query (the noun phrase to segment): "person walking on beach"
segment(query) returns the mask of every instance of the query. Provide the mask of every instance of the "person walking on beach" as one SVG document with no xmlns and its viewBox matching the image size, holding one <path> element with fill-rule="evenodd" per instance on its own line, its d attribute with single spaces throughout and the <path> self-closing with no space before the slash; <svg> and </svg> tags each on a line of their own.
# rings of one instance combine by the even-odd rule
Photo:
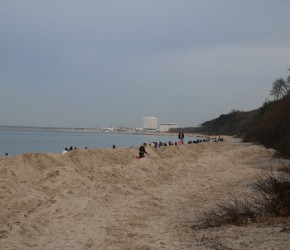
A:
<svg viewBox="0 0 290 250">
<path fill-rule="evenodd" d="M 145 157 L 145 153 L 148 154 L 145 149 L 145 147 L 148 145 L 145 143 L 143 143 L 143 145 L 139 147 L 139 158 L 144 158 Z"/>
<path fill-rule="evenodd" d="M 180 130 L 179 135 L 178 133 L 178 138 L 181 142 L 182 145 L 184 141 L 184 135 L 183 130 Z"/>
</svg>

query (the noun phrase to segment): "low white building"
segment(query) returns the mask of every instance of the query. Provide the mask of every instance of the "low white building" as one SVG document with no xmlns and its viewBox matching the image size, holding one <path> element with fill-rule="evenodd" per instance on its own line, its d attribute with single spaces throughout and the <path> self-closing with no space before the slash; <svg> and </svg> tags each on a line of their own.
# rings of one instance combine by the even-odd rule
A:
<svg viewBox="0 0 290 250">
<path fill-rule="evenodd" d="M 160 131 L 161 132 L 166 132 L 170 130 L 172 128 L 178 128 L 178 124 L 174 123 L 164 123 L 160 124 L 159 132 Z"/>
<path fill-rule="evenodd" d="M 114 128 L 102 128 L 101 130 L 104 132 L 113 132 L 114 130 Z"/>
</svg>

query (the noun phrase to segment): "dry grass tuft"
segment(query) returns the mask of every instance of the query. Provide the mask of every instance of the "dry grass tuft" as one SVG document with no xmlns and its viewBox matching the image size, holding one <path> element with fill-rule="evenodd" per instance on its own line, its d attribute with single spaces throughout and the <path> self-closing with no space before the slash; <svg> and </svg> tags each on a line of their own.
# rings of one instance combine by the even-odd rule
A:
<svg viewBox="0 0 290 250">
<path fill-rule="evenodd" d="M 254 205 L 259 212 L 261 214 L 279 216 L 290 216 L 290 173 L 282 173 L 277 176 L 273 176 L 269 175 L 261 178 L 251 185 L 252 189 L 254 193 Z"/>
<path fill-rule="evenodd" d="M 290 173 L 290 166 L 286 164 L 281 164 L 277 167 L 277 171 L 286 173 Z"/>
<path fill-rule="evenodd" d="M 243 225 L 247 223 L 254 222 L 259 218 L 270 216 L 290 216 L 290 172 L 288 173 L 281 173 L 277 176 L 269 175 L 264 175 L 254 183 L 250 185 L 252 192 L 242 198 L 238 199 L 235 195 L 231 195 L 230 198 L 224 201 L 217 203 L 216 206 L 208 211 L 203 212 L 198 218 L 197 222 L 192 228 L 201 228 L 218 227 L 225 224 L 238 225 Z"/>
<path fill-rule="evenodd" d="M 243 200 L 238 200 L 235 195 L 231 195 L 231 196 L 228 200 L 220 202 L 216 205 L 216 207 L 204 212 L 199 216 L 197 225 L 194 225 L 193 228 L 199 228 L 218 227 L 224 224 L 242 225 L 256 220 L 256 212 L 248 198 L 244 198 Z"/>
</svg>

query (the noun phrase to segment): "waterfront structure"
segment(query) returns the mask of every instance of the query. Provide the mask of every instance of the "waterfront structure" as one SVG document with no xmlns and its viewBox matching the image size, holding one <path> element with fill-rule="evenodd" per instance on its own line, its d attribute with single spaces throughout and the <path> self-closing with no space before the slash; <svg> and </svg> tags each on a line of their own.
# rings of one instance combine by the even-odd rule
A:
<svg viewBox="0 0 290 250">
<path fill-rule="evenodd" d="M 160 123 L 159 131 L 162 132 L 166 132 L 170 130 L 172 128 L 178 128 L 178 124 L 174 123 L 162 123 L 161 125 Z"/>
<path fill-rule="evenodd" d="M 157 130 L 157 117 L 153 116 L 145 116 L 147 117 L 143 117 L 142 122 L 142 129 L 145 130 Z"/>
<path fill-rule="evenodd" d="M 114 130 L 115 129 L 110 127 L 108 128 L 102 128 L 101 131 L 104 132 L 113 132 Z"/>
</svg>

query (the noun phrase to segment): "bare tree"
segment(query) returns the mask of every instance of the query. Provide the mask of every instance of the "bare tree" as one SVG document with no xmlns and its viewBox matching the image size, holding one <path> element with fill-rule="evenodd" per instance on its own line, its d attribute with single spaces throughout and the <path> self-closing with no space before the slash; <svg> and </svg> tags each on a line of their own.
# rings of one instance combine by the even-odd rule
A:
<svg viewBox="0 0 290 250">
<path fill-rule="evenodd" d="M 279 78 L 273 82 L 271 92 L 270 90 L 270 95 L 274 96 L 276 100 L 280 99 L 281 98 L 288 93 L 289 89 L 288 87 L 288 83 L 286 83 L 286 82 L 283 78 Z M 290 77 L 289 75 L 287 82 L 288 82 L 289 78 Z"/>
<path fill-rule="evenodd" d="M 290 75 L 289 75 L 286 81 L 286 86 L 288 95 L 290 92 Z M 290 71 L 290 69 L 287 70 Z"/>
</svg>

